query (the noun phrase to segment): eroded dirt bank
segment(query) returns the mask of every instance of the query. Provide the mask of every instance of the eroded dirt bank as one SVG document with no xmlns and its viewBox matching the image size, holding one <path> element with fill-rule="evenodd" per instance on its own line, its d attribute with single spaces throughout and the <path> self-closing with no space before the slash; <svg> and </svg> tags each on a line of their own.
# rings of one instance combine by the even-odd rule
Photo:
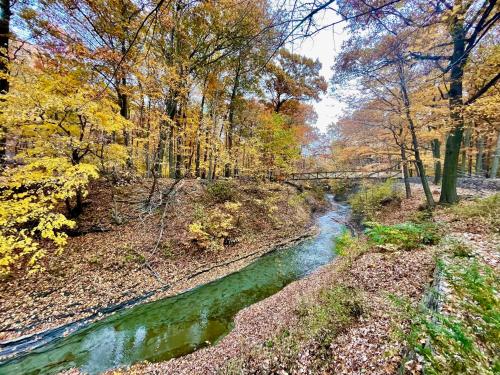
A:
<svg viewBox="0 0 500 375">
<path fill-rule="evenodd" d="M 30 276 L 18 273 L 1 282 L 0 339 L 6 341 L 66 324 L 82 318 L 91 317 L 99 318 L 101 309 L 133 300 L 153 291 L 148 301 L 175 294 L 242 268 L 257 257 L 276 247 L 313 234 L 312 219 L 314 213 L 325 205 L 314 192 L 301 193 L 291 186 L 259 183 L 250 181 L 223 182 L 211 188 L 199 181 L 185 179 L 172 190 L 173 181 L 163 180 L 153 198 L 152 207 L 145 207 L 144 203 L 149 195 L 150 183 L 144 182 L 123 185 L 118 187 L 102 182 L 94 189 L 95 193 L 87 198 L 85 212 L 78 220 L 78 231 L 70 239 L 65 253 L 58 257 L 46 257 L 43 263 L 45 272 Z M 216 222 L 225 222 L 223 227 L 209 225 Z"/>
</svg>

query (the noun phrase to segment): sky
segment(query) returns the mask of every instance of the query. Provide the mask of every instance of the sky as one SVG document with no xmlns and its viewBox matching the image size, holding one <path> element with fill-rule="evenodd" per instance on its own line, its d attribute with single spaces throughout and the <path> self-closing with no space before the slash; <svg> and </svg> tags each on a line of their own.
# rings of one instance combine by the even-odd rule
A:
<svg viewBox="0 0 500 375">
<path fill-rule="evenodd" d="M 333 74 L 331 68 L 334 63 L 335 57 L 340 50 L 343 40 L 347 38 L 347 34 L 344 30 L 344 24 L 338 24 L 333 27 L 325 29 L 316 34 L 312 37 L 294 44 L 287 47 L 295 53 L 307 56 L 314 59 L 318 58 L 322 65 L 321 73 L 328 82 Z M 320 102 L 312 103 L 318 115 L 316 126 L 324 133 L 327 129 L 329 124 L 336 121 L 342 112 L 343 105 L 329 93 L 322 95 Z M 317 20 L 322 26 L 333 22 L 339 17 L 330 11 Z"/>
</svg>

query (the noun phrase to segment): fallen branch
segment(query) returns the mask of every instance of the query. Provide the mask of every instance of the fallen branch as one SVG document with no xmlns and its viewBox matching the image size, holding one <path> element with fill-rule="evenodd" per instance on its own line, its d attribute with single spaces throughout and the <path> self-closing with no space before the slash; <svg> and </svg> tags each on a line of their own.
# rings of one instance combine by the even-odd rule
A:
<svg viewBox="0 0 500 375">
<path fill-rule="evenodd" d="M 152 290 L 140 296 L 116 304 L 110 305 L 96 309 L 90 308 L 83 311 L 93 311 L 93 313 L 89 316 L 45 331 L 27 335 L 16 339 L 0 342 L 0 358 L 2 361 L 8 358 L 14 357 L 31 351 L 76 331 L 85 328 L 97 318 L 103 319 L 106 316 L 119 310 L 130 307 L 144 301 L 155 294 L 169 289 L 171 285 L 165 285 L 160 288 Z"/>
<path fill-rule="evenodd" d="M 306 233 L 285 241 L 283 241 L 273 245 L 273 250 L 267 251 L 261 249 L 249 254 L 221 263 L 215 265 L 211 267 L 206 268 L 196 271 L 192 274 L 186 277 L 186 280 L 190 280 L 199 275 L 210 271 L 214 269 L 226 266 L 259 254 L 263 253 L 267 254 L 278 250 L 286 246 L 289 246 L 295 243 L 297 243 L 312 236 L 314 228 L 312 228 Z"/>
<path fill-rule="evenodd" d="M 165 281 L 161 277 L 153 268 L 150 263 L 151 258 L 155 255 L 163 236 L 165 223 L 165 219 L 168 207 L 170 202 L 168 200 L 177 190 L 181 188 L 183 184 L 179 184 L 185 180 L 181 179 L 175 181 L 167 192 L 161 194 L 162 198 L 164 195 L 167 199 L 164 208 L 160 221 L 160 232 L 157 240 L 155 245 L 148 258 L 149 259 L 145 259 L 144 264 L 150 271 L 157 280 L 163 285 L 167 285 Z"/>
<path fill-rule="evenodd" d="M 94 225 L 86 229 L 77 229 L 79 228 L 67 230 L 66 232 L 69 236 L 74 237 L 85 235 L 91 233 L 99 233 L 112 231 L 112 229 L 107 227 L 105 227 L 98 225 Z"/>
</svg>

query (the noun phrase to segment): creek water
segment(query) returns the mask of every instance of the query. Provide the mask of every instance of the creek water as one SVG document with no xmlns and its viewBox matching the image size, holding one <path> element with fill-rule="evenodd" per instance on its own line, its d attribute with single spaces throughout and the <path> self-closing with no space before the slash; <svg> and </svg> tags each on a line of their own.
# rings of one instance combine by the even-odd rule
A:
<svg viewBox="0 0 500 375">
<path fill-rule="evenodd" d="M 295 245 L 266 254 L 239 271 L 181 294 L 127 309 L 92 324 L 66 337 L 60 338 L 36 349 L 23 356 L 0 363 L 0 374 L 51 374 L 72 368 L 79 368 L 83 373 L 96 374 L 112 368 L 127 366 L 142 361 L 158 362 L 185 355 L 207 345 L 214 344 L 232 330 L 235 315 L 244 308 L 274 294 L 291 282 L 307 275 L 334 258 L 334 238 L 344 230 L 340 223 L 351 213 L 347 205 L 336 203 L 329 197 L 332 202 L 332 209 L 316 218 L 316 224 L 320 229 L 319 234 Z"/>
</svg>

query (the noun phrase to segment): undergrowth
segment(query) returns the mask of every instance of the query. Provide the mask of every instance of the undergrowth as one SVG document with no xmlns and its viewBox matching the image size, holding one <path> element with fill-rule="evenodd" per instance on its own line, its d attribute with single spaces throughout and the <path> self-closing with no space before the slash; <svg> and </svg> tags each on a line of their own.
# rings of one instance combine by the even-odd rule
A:
<svg viewBox="0 0 500 375">
<path fill-rule="evenodd" d="M 337 255 L 344 257 L 356 257 L 368 250 L 367 242 L 357 236 L 353 236 L 350 231 L 344 230 L 341 235 L 336 237 L 334 245 L 334 250 Z"/>
<path fill-rule="evenodd" d="M 481 224 L 487 227 L 496 233 L 500 233 L 500 193 L 497 193 L 486 198 L 477 199 L 472 202 L 465 202 L 450 208 L 451 212 L 459 219 L 474 219 L 478 221 L 478 224 Z"/>
<path fill-rule="evenodd" d="M 224 241 L 236 227 L 239 211 L 242 204 L 227 201 L 222 207 L 214 207 L 206 208 L 200 205 L 195 206 L 194 221 L 188 226 L 188 230 L 194 243 L 201 249 L 206 249 L 216 251 L 223 249 Z"/>
<path fill-rule="evenodd" d="M 414 223 L 408 222 L 392 225 L 384 225 L 374 222 L 369 222 L 364 224 L 369 228 L 364 231 L 370 243 L 380 246 L 397 249 L 408 250 L 416 249 L 423 245 L 433 245 L 438 243 L 440 239 L 440 235 L 438 227 L 435 223 L 431 222 Z"/>
<path fill-rule="evenodd" d="M 352 208 L 354 215 L 359 218 L 363 218 L 368 221 L 373 221 L 376 217 L 376 213 L 386 204 L 393 202 L 398 202 L 401 200 L 402 194 L 400 190 L 392 180 L 387 180 L 386 182 L 373 185 L 365 185 L 356 193 L 349 198 L 349 202 Z"/>
<path fill-rule="evenodd" d="M 425 373 L 433 375 L 444 374 L 500 374 L 500 360 L 498 346 L 500 339 L 500 302 L 498 296 L 499 278 L 494 269 L 474 259 L 455 256 L 445 263 L 441 262 L 439 266 L 444 278 L 451 288 L 451 293 L 446 301 L 446 313 L 430 310 L 425 307 L 413 314 L 413 322 L 409 336 L 409 342 L 414 351 L 423 359 Z"/>
<path fill-rule="evenodd" d="M 314 354 L 314 358 L 308 369 L 318 369 L 329 362 L 324 359 L 330 355 L 329 348 L 333 340 L 363 314 L 363 304 L 361 292 L 354 288 L 340 285 L 324 288 L 313 301 L 303 301 L 298 307 L 296 311 L 299 321 L 291 330 L 284 330 L 273 340 L 268 340 L 265 345 L 269 348 L 273 348 L 272 353 L 271 370 L 285 369 L 293 370 L 297 363 L 297 357 L 302 349 L 309 345 L 313 349 L 308 351 Z"/>
<path fill-rule="evenodd" d="M 227 362 L 225 366 L 219 373 L 224 374 L 261 373 L 294 373 L 298 371 L 298 357 L 303 350 L 307 350 L 311 357 L 307 368 L 314 373 L 323 373 L 323 367 L 328 365 L 331 361 L 327 359 L 331 356 L 330 346 L 335 337 L 342 333 L 356 320 L 363 314 L 363 303 L 361 292 L 354 288 L 340 285 L 325 288 L 312 300 L 304 300 L 297 308 L 296 312 L 299 322 L 289 329 L 282 330 L 278 335 L 264 342 L 261 349 L 248 354 L 243 358 L 236 358 Z"/>
<path fill-rule="evenodd" d="M 229 201 L 234 200 L 237 193 L 236 189 L 233 182 L 229 181 L 221 180 L 217 180 L 209 184 L 207 188 L 206 193 L 211 200 L 218 203 L 223 203 Z"/>
</svg>

